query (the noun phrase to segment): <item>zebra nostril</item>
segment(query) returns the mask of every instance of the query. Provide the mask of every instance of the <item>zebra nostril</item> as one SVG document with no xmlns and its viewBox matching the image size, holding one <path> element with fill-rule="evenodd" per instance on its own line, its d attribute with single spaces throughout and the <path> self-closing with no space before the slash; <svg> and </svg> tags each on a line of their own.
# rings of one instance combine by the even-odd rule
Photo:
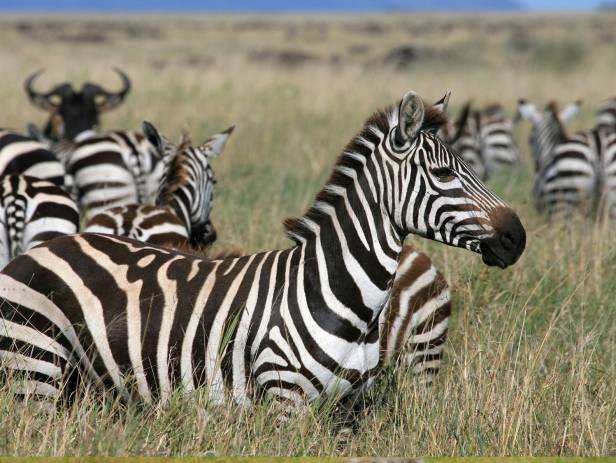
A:
<svg viewBox="0 0 616 463">
<path fill-rule="evenodd" d="M 514 235 L 510 232 L 505 232 L 502 236 L 501 234 L 500 240 L 501 244 L 505 250 L 510 251 L 516 248 L 517 242 L 517 241 Z"/>
</svg>

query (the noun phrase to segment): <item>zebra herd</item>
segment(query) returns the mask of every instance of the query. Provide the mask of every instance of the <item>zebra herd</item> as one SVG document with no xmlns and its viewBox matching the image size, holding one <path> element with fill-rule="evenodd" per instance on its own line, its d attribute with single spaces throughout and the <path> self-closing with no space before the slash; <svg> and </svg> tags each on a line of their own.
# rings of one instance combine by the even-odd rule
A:
<svg viewBox="0 0 616 463">
<path fill-rule="evenodd" d="M 330 178 L 304 214 L 283 223 L 292 246 L 248 255 L 214 256 L 208 249 L 218 235 L 210 219 L 216 180 L 210 163 L 224 150 L 233 126 L 196 145 L 185 132 L 176 145 L 145 121 L 141 131 L 98 132 L 99 115 L 122 104 L 130 89 L 130 79 L 118 69 L 123 88 L 115 93 L 88 82 L 77 92 L 66 82 L 45 93 L 33 89 L 40 70 L 25 81 L 30 101 L 50 114 L 44 129 L 29 126 L 30 137 L 8 130 L 0 131 L 0 305 L 0 379 L 14 394 L 25 399 L 70 399 L 84 383 L 109 389 L 126 398 L 164 402 L 176 388 L 186 393 L 205 387 L 211 400 L 249 406 L 265 395 L 298 402 L 326 397 L 352 397 L 368 388 L 386 365 L 402 364 L 428 384 L 440 368 L 451 305 L 448 284 L 429 258 L 403 242 L 412 234 L 479 253 L 486 265 L 505 268 L 515 263 L 525 249 L 526 233 L 516 213 L 481 181 L 519 159 L 511 122 L 500 105 L 475 110 L 467 104 L 454 124 L 447 117 L 449 93 L 431 105 L 413 92 L 369 117 L 338 158 Z M 536 202 L 551 211 L 594 200 L 585 188 L 613 187 L 616 209 L 616 185 L 600 169 L 612 167 L 616 105 L 612 99 L 601 107 L 596 130 L 564 139 L 563 124 L 577 112 L 577 105 L 558 112 L 554 103 L 542 115 L 528 102 L 520 102 L 519 113 L 533 122 L 531 141 L 537 169 Z"/>
<path fill-rule="evenodd" d="M 441 134 L 471 167 L 481 179 L 485 180 L 494 174 L 520 162 L 520 157 L 513 133 L 514 122 L 523 118 L 531 123 L 530 144 L 535 174 L 533 198 L 537 210 L 553 217 L 568 217 L 579 212 L 586 214 L 596 213 L 601 217 L 616 218 L 616 97 L 605 100 L 597 109 L 595 126 L 591 129 L 570 135 L 564 127 L 578 114 L 581 105 L 580 101 L 571 104 L 560 110 L 556 102 L 549 102 L 541 113 L 535 105 L 523 99 L 519 100 L 515 121 L 508 117 L 503 107 L 496 104 L 475 110 L 469 102 L 462 109 L 455 123 L 450 122 Z"/>
</svg>

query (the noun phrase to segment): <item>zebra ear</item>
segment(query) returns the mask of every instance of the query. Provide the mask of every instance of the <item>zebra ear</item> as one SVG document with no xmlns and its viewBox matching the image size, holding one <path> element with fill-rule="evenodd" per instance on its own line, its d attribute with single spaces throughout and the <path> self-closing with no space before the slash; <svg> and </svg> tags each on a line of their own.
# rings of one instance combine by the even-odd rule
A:
<svg viewBox="0 0 616 463">
<path fill-rule="evenodd" d="M 228 139 L 233 131 L 235 126 L 232 126 L 224 131 L 215 135 L 209 139 L 204 142 L 200 147 L 200 151 L 202 151 L 208 159 L 213 159 L 220 155 L 224 149 L 226 145 Z"/>
<path fill-rule="evenodd" d="M 403 98 L 399 106 L 398 123 L 398 127 L 396 133 L 396 141 L 402 145 L 407 141 L 409 141 L 415 138 L 423 125 L 425 114 L 425 108 L 422 99 L 414 92 L 410 90 Z"/>
<path fill-rule="evenodd" d="M 518 102 L 518 112 L 519 116 L 532 122 L 533 123 L 538 123 L 541 119 L 541 115 L 536 108 L 534 104 L 530 103 L 523 99 L 519 99 Z"/>
<path fill-rule="evenodd" d="M 451 94 L 451 91 L 448 91 L 444 96 L 433 104 L 433 108 L 440 111 L 447 114 L 448 106 Z"/>
<path fill-rule="evenodd" d="M 582 100 L 579 100 L 569 105 L 559 112 L 558 116 L 561 122 L 566 123 L 573 119 L 578 113 L 582 104 Z"/>
<path fill-rule="evenodd" d="M 147 121 L 143 121 L 142 125 L 142 129 L 144 134 L 147 139 L 157 150 L 161 155 L 164 153 L 164 139 L 158 131 L 152 124 Z"/>
</svg>

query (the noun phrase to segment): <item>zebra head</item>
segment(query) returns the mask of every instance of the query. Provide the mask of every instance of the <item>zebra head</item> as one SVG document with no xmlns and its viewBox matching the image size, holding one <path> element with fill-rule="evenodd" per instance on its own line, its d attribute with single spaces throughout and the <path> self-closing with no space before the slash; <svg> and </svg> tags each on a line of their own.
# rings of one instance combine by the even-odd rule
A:
<svg viewBox="0 0 616 463">
<path fill-rule="evenodd" d="M 564 125 L 574 118 L 578 114 L 582 101 L 577 101 L 560 110 L 556 102 L 549 102 L 543 112 L 539 112 L 534 104 L 530 103 L 523 99 L 518 100 L 518 113 L 519 117 L 530 121 L 532 125 L 529 141 L 535 162 L 536 169 L 539 170 L 544 164 L 551 154 L 555 146 L 563 141 L 565 136 Z"/>
<path fill-rule="evenodd" d="M 413 92 L 408 92 L 397 107 L 388 111 L 386 131 L 378 146 L 382 156 L 386 204 L 390 218 L 402 237 L 412 233 L 450 245 L 465 248 L 481 254 L 485 263 L 503 268 L 515 263 L 525 248 L 525 231 L 516 213 L 481 182 L 467 163 L 435 134 L 448 121 L 445 112 L 449 97 L 449 93 L 432 106 L 426 105 L 420 97 Z"/>
<path fill-rule="evenodd" d="M 86 82 L 79 91 L 75 90 L 71 84 L 67 82 L 60 84 L 45 93 L 35 91 L 33 87 L 34 80 L 44 71 L 40 70 L 27 77 L 24 86 L 30 100 L 35 106 L 49 113 L 50 115 L 42 134 L 47 140 L 58 141 L 63 139 L 74 140 L 78 135 L 95 129 L 99 122 L 99 117 L 101 113 L 115 108 L 121 104 L 131 88 L 130 81 L 126 74 L 119 69 L 114 68 L 122 80 L 122 89 L 117 92 L 109 92 L 97 84 Z"/>
<path fill-rule="evenodd" d="M 216 240 L 216 232 L 210 217 L 213 206 L 213 189 L 217 181 L 210 163 L 215 158 L 224 150 L 226 143 L 234 128 L 233 126 L 222 132 L 215 135 L 198 146 L 193 146 L 187 133 L 182 134 L 180 142 L 176 145 L 160 134 L 152 124 L 143 122 L 143 132 L 152 145 L 156 147 L 164 165 L 164 171 L 156 201 L 157 205 L 164 205 L 172 207 L 187 226 L 190 233 L 191 246 L 205 246 Z"/>
</svg>

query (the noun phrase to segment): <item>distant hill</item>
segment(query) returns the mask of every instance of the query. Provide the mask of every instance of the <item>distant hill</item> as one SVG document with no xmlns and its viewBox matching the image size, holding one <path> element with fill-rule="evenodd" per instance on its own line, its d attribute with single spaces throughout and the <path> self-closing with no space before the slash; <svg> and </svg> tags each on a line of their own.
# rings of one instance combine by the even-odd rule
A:
<svg viewBox="0 0 616 463">
<path fill-rule="evenodd" d="M 502 11 L 523 9 L 521 3 L 515 0 L 297 0 L 293 1 L 285 0 L 180 0 L 172 2 L 164 0 L 28 0 L 0 0 L 0 10 L 59 11 L 172 11 L 216 11 L 220 12 L 261 11 L 265 12 L 284 11 L 381 11 L 404 10 L 441 11 L 453 10 L 462 11 L 477 11 L 481 10 Z"/>
</svg>

